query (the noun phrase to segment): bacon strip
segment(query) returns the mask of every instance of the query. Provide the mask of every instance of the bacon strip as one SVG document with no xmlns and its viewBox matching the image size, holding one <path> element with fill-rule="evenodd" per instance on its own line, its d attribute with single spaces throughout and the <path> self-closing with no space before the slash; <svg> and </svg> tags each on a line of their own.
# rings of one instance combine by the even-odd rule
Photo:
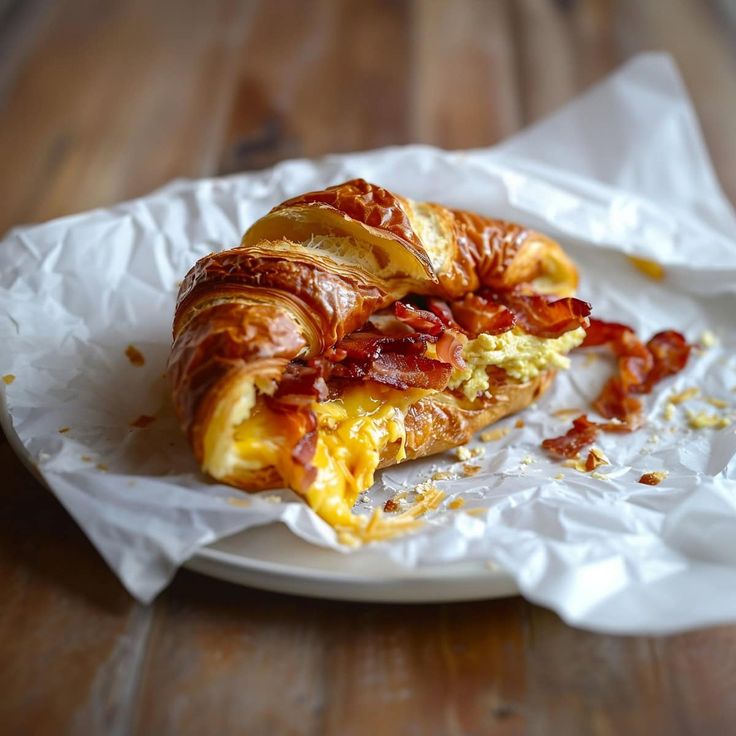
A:
<svg viewBox="0 0 736 736">
<path fill-rule="evenodd" d="M 441 319 L 432 312 L 418 308 L 400 301 L 396 301 L 394 305 L 395 314 L 397 318 L 406 323 L 419 332 L 437 336 L 443 332 L 445 328 Z"/>
<path fill-rule="evenodd" d="M 498 297 L 502 303 L 512 311 L 517 323 L 523 327 L 528 333 L 541 338 L 556 338 L 569 331 L 581 327 L 587 326 L 591 307 L 589 303 L 573 297 L 560 298 L 555 300 L 543 295 L 533 294 L 522 294 L 515 292 L 501 292 Z"/>
<path fill-rule="evenodd" d="M 662 379 L 683 369 L 689 357 L 691 347 L 680 333 L 673 331 L 659 332 L 645 345 L 638 339 L 632 329 L 620 323 L 608 323 L 592 318 L 582 347 L 608 345 L 618 360 L 618 374 L 609 379 L 593 405 L 596 411 L 612 422 L 592 423 L 584 415 L 575 420 L 571 429 L 564 436 L 543 441 L 542 446 L 551 454 L 561 457 L 573 457 L 585 446 L 593 442 L 599 431 L 628 432 L 634 431 L 644 424 L 643 402 L 631 394 L 647 394 Z"/>
<path fill-rule="evenodd" d="M 397 353 L 386 353 L 369 362 L 345 361 L 334 365 L 331 377 L 339 379 L 373 381 L 402 390 L 414 388 L 441 390 L 446 386 L 453 367 L 447 363 L 416 355 L 404 355 Z"/>
<path fill-rule="evenodd" d="M 482 333 L 497 335 L 509 331 L 516 323 L 516 319 L 512 311 L 502 304 L 480 294 L 468 294 L 462 299 L 451 303 L 451 310 L 457 323 L 472 337 L 476 337 Z"/>
</svg>

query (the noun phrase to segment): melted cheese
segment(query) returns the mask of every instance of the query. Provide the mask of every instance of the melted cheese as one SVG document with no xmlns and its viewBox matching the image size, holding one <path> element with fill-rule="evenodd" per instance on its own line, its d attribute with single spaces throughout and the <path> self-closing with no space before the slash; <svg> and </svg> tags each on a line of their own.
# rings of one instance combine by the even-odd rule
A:
<svg viewBox="0 0 736 736">
<path fill-rule="evenodd" d="M 356 386 L 347 390 L 340 399 L 311 404 L 319 423 L 317 444 L 312 463 L 317 469 L 317 477 L 304 493 L 309 504 L 320 516 L 333 525 L 349 525 L 356 522 L 351 510 L 360 492 L 371 486 L 383 451 L 389 444 L 399 442 L 396 457 L 398 461 L 405 458 L 405 432 L 404 419 L 409 407 L 429 392 L 419 390 L 397 391 L 389 388 Z M 243 469 L 252 470 L 274 465 L 288 486 L 298 486 L 303 468 L 293 461 L 287 439 L 279 428 L 279 418 L 262 403 L 258 403 L 251 416 L 236 428 L 234 448 L 238 466 Z"/>
<path fill-rule="evenodd" d="M 466 397 L 471 401 L 489 388 L 488 367 L 496 366 L 504 370 L 512 378 L 524 382 L 534 379 L 544 370 L 551 368 L 568 369 L 570 360 L 565 355 L 581 343 L 586 335 L 583 327 L 565 333 L 557 338 L 546 339 L 533 336 L 516 329 L 499 335 L 482 334 L 467 343 L 462 351 L 467 366 L 463 369 L 455 369 L 450 377 L 449 388 L 462 390 Z"/>
</svg>

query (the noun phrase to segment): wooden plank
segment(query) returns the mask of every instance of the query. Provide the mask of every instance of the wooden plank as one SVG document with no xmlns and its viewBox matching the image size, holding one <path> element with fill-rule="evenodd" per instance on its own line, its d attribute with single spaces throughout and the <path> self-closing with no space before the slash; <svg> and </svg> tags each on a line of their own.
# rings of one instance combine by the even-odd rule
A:
<svg viewBox="0 0 736 736">
<path fill-rule="evenodd" d="M 121 734 L 132 700 L 131 679 L 135 677 L 147 630 L 149 612 L 135 604 L 93 549 L 88 540 L 46 489 L 42 488 L 16 460 L 6 442 L 0 445 L 0 577 L 3 592 L 0 613 L 0 731 L 8 734 L 89 733 Z"/>
<path fill-rule="evenodd" d="M 407 119 L 409 63 L 406 1 L 390 1 L 367 3 L 357 0 L 324 0 L 306 3 L 294 3 L 287 0 L 268 0 L 256 4 L 252 21 L 236 62 L 237 86 L 231 109 L 220 169 L 225 172 L 264 167 L 289 156 L 311 156 L 408 142 Z"/>
<path fill-rule="evenodd" d="M 516 85 L 517 73 L 510 19 L 513 2 L 465 0 L 458 2 L 426 2 L 415 0 L 413 7 L 413 66 L 412 131 L 414 140 L 449 148 L 468 148 L 492 145 L 517 130 L 521 121 L 521 113 Z"/>
</svg>

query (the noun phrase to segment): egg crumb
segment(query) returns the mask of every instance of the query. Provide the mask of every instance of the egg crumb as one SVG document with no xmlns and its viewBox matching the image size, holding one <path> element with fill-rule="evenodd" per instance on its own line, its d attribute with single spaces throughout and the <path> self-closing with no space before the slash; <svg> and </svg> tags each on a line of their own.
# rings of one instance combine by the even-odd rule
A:
<svg viewBox="0 0 736 736">
<path fill-rule="evenodd" d="M 591 473 L 590 474 L 590 478 L 591 477 L 598 480 L 605 480 L 607 481 L 611 479 L 606 475 L 602 473 L 595 471 Z"/>
<path fill-rule="evenodd" d="M 729 418 L 716 415 L 705 412 L 695 412 L 688 410 L 688 425 L 693 429 L 713 428 L 720 429 L 730 426 L 731 422 Z"/>
<path fill-rule="evenodd" d="M 12 374 L 7 374 L 2 376 L 2 380 L 5 385 L 9 385 L 13 383 L 16 379 L 16 376 Z"/>
<path fill-rule="evenodd" d="M 467 461 L 472 457 L 471 452 L 466 446 L 460 446 L 455 449 L 454 454 L 457 459 L 461 461 Z"/>
<path fill-rule="evenodd" d="M 561 473 L 556 474 L 553 479 L 556 480 L 562 480 L 565 478 L 564 474 L 560 472 Z"/>
<path fill-rule="evenodd" d="M 431 480 L 436 481 L 447 480 L 453 478 L 453 474 L 447 471 L 436 471 L 431 475 Z"/>
<path fill-rule="evenodd" d="M 454 510 L 462 508 L 465 504 L 465 500 L 460 497 L 454 499 L 448 503 L 448 508 Z"/>
<path fill-rule="evenodd" d="M 534 463 L 535 462 L 534 458 L 530 455 L 527 455 L 521 459 L 520 463 L 524 465 L 529 465 Z"/>
<path fill-rule="evenodd" d="M 676 410 L 675 406 L 672 402 L 668 401 L 664 409 L 663 416 L 666 421 L 670 421 L 674 418 Z"/>
<path fill-rule="evenodd" d="M 671 394 L 668 401 L 672 404 L 678 405 L 695 397 L 699 395 L 700 391 L 697 387 L 690 387 L 678 393 Z"/>
<path fill-rule="evenodd" d="M 713 406 L 717 408 L 724 409 L 729 406 L 728 402 L 722 399 L 715 397 L 706 397 L 706 402 Z"/>
<path fill-rule="evenodd" d="M 664 267 L 660 264 L 651 260 L 634 256 L 628 256 L 628 259 L 635 268 L 645 275 L 654 280 L 662 280 L 665 275 Z"/>
<path fill-rule="evenodd" d="M 716 346 L 719 342 L 718 337 L 710 330 L 706 330 L 701 333 L 699 341 L 702 347 L 706 348 L 710 348 Z"/>
</svg>

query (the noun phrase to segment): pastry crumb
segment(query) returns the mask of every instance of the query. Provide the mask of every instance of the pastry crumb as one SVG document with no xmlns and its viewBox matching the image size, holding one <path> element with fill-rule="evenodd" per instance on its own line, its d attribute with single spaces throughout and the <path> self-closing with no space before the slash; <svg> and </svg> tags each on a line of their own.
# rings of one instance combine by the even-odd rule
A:
<svg viewBox="0 0 736 736">
<path fill-rule="evenodd" d="M 674 418 L 676 410 L 675 405 L 670 401 L 668 401 L 664 408 L 663 415 L 665 420 L 669 422 Z"/>
<path fill-rule="evenodd" d="M 638 481 L 639 483 L 648 485 L 653 486 L 657 485 L 663 480 L 667 478 L 669 473 L 666 471 L 655 471 L 649 472 L 643 474 Z"/>
<path fill-rule="evenodd" d="M 488 430 L 480 433 L 480 437 L 481 441 L 485 442 L 496 441 L 501 439 L 509 433 L 510 429 L 506 427 L 502 428 L 497 428 L 492 430 Z"/>
<path fill-rule="evenodd" d="M 97 469 L 103 472 L 108 472 L 109 468 L 106 464 L 102 463 L 98 463 L 96 466 Z"/>
<path fill-rule="evenodd" d="M 143 429 L 147 427 L 157 419 L 153 416 L 145 415 L 141 415 L 131 422 L 129 426 L 136 428 Z"/>
<path fill-rule="evenodd" d="M 262 495 L 258 497 L 263 501 L 274 504 L 278 504 L 282 503 L 282 499 L 277 495 Z"/>
<path fill-rule="evenodd" d="M 63 434 L 69 432 L 71 428 L 67 426 L 63 426 L 65 427 L 60 427 L 58 430 L 58 432 Z"/>
<path fill-rule="evenodd" d="M 87 455 L 81 455 L 80 458 L 83 462 L 87 463 L 91 463 L 93 460 L 93 458 L 91 456 Z"/>
<path fill-rule="evenodd" d="M 250 500 L 246 498 L 234 497 L 230 497 L 226 499 L 229 504 L 233 506 L 245 508 L 249 507 L 251 504 Z"/>
<path fill-rule="evenodd" d="M 389 513 L 394 513 L 400 509 L 400 505 L 397 501 L 390 497 L 385 503 L 383 507 L 384 512 Z"/>
<path fill-rule="evenodd" d="M 595 472 L 590 473 L 590 477 L 591 477 L 598 480 L 603 480 L 607 481 L 611 479 L 605 474 L 601 473 L 597 471 L 593 471 Z"/>
<path fill-rule="evenodd" d="M 465 504 L 465 500 L 461 497 L 459 497 L 454 499 L 448 503 L 448 508 L 454 510 L 461 509 Z"/>
<path fill-rule="evenodd" d="M 448 480 L 453 478 L 454 474 L 450 472 L 446 471 L 436 471 L 431 475 L 430 480 L 435 481 Z"/>
<path fill-rule="evenodd" d="M 515 428 L 520 429 L 525 427 L 525 423 L 524 420 L 519 418 L 515 421 L 514 426 Z"/>
<path fill-rule="evenodd" d="M 560 472 L 553 477 L 554 480 L 563 480 L 565 477 L 564 473 Z"/>
<path fill-rule="evenodd" d="M 144 356 L 141 351 L 132 345 L 128 345 L 125 350 L 125 354 L 131 364 L 137 367 L 143 366 L 145 364 L 145 360 Z"/>
<path fill-rule="evenodd" d="M 534 463 L 535 459 L 530 455 L 525 455 L 519 462 L 523 465 L 530 465 Z"/>
<path fill-rule="evenodd" d="M 553 416 L 564 418 L 571 415 L 577 415 L 585 413 L 582 409 L 576 408 L 562 408 L 553 412 Z"/>
<path fill-rule="evenodd" d="M 6 374 L 2 376 L 2 380 L 5 385 L 9 385 L 13 383 L 16 379 L 16 376 L 13 374 Z"/>
<path fill-rule="evenodd" d="M 465 463 L 463 467 L 463 475 L 466 477 L 470 477 L 475 475 L 481 471 L 481 466 L 477 465 L 473 465 L 469 463 Z"/>
<path fill-rule="evenodd" d="M 604 453 L 600 449 L 593 447 L 589 451 L 585 461 L 585 469 L 589 472 L 595 470 L 598 466 L 610 464 L 610 462 Z"/>
</svg>

